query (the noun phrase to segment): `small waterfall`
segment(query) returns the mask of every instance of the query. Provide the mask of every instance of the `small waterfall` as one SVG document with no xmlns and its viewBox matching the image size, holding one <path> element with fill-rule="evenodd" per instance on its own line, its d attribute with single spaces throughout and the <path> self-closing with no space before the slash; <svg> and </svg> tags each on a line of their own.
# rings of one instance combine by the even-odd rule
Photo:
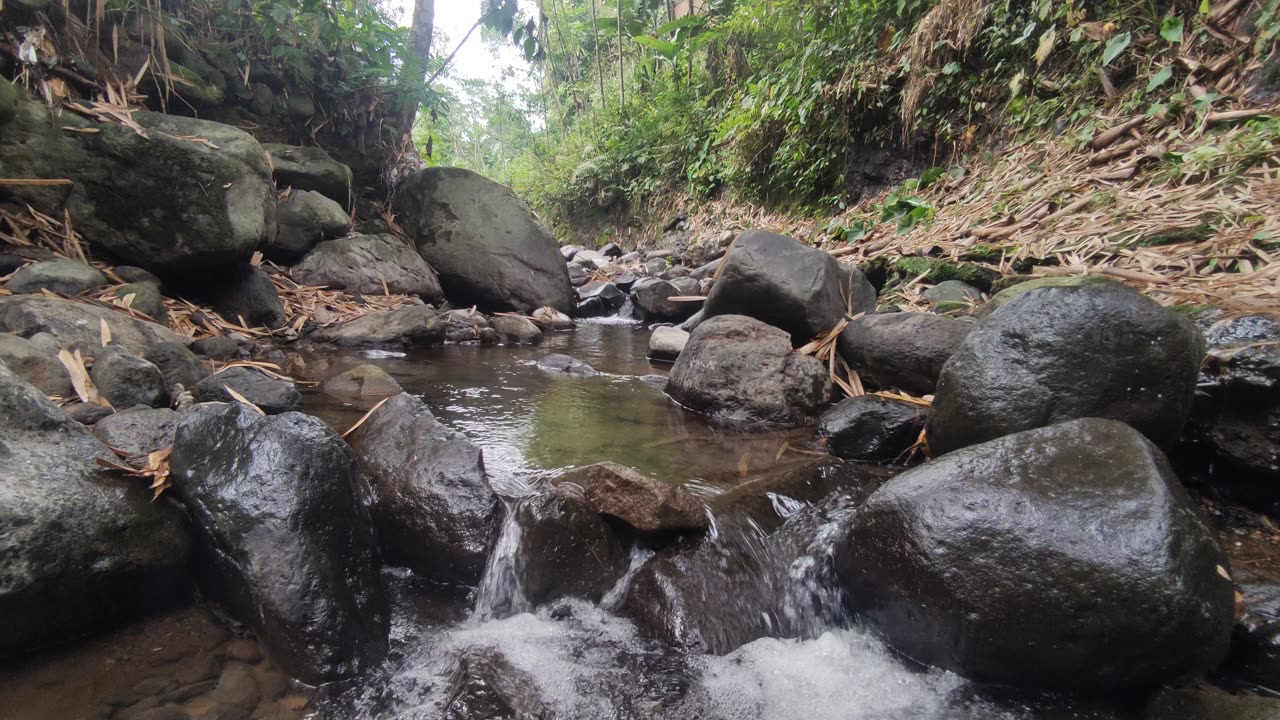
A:
<svg viewBox="0 0 1280 720">
<path fill-rule="evenodd" d="M 521 546 L 523 531 L 516 517 L 514 503 L 506 503 L 503 524 L 497 541 L 491 553 L 478 589 L 476 603 L 472 615 L 473 620 L 481 621 L 498 619 L 533 610 L 520 584 L 520 565 L 523 561 Z"/>
</svg>

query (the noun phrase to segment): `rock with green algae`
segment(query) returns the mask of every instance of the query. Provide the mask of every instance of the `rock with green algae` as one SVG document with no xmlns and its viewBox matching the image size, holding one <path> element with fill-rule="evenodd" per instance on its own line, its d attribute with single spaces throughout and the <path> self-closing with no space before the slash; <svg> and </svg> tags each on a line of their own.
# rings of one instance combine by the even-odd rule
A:
<svg viewBox="0 0 1280 720">
<path fill-rule="evenodd" d="M 999 278 L 999 273 L 973 264 L 959 263 L 935 258 L 917 257 L 903 257 L 898 260 L 894 267 L 898 275 L 909 280 L 925 275 L 921 281 L 925 284 L 935 285 L 951 280 L 959 280 L 984 291 L 989 290 L 993 282 Z"/>
<path fill-rule="evenodd" d="M 976 314 L 980 317 L 986 317 L 1016 298 L 1028 292 L 1042 288 L 1077 288 L 1099 283 L 1111 283 L 1115 281 L 1100 275 L 1049 276 L 1037 278 L 1006 286 L 995 294 Z"/>
</svg>

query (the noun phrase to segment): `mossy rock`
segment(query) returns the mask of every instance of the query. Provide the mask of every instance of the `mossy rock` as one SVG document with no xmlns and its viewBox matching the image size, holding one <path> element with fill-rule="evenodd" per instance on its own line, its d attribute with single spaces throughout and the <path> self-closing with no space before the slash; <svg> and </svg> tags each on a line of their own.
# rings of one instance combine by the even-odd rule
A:
<svg viewBox="0 0 1280 720">
<path fill-rule="evenodd" d="M 985 317 L 1007 304 L 1014 299 L 1028 292 L 1042 288 L 1080 287 L 1100 283 L 1114 283 L 1115 281 L 1100 275 L 1089 275 L 1085 276 L 1047 276 L 1015 284 L 996 293 L 978 312 L 979 317 Z"/>
<path fill-rule="evenodd" d="M 13 84 L 5 78 L 0 75 L 0 124 L 4 124 L 10 122 L 16 115 L 18 99 L 17 90 Z"/>
<path fill-rule="evenodd" d="M 155 321 L 165 325 L 167 321 L 167 309 L 165 305 L 159 288 L 153 283 L 145 282 L 122 285 L 115 290 L 116 297 L 122 299 L 130 295 L 134 295 L 130 307 L 149 316 Z"/>
<path fill-rule="evenodd" d="M 999 293 L 1011 287 L 1036 280 L 1037 277 L 1028 275 L 1014 274 L 1001 277 L 992 284 L 990 292 L 994 295 Z"/>
<path fill-rule="evenodd" d="M 289 116 L 294 119 L 300 121 L 305 121 L 315 116 L 317 110 L 316 105 L 313 99 L 305 94 L 298 92 L 295 94 L 291 94 L 286 103 L 286 109 Z"/>
<path fill-rule="evenodd" d="M 931 285 L 936 285 L 949 280 L 959 280 L 986 292 L 990 291 L 992 284 L 1001 276 L 997 272 L 977 265 L 953 262 L 941 259 L 921 257 L 904 257 L 899 259 L 894 266 L 897 275 L 911 279 L 924 275 L 922 282 Z"/>
<path fill-rule="evenodd" d="M 225 92 L 195 71 L 183 65 L 175 63 L 170 63 L 171 74 L 183 82 L 174 82 L 175 90 L 179 96 L 196 104 L 208 107 L 221 105 L 225 100 Z M 225 77 L 222 84 L 225 86 Z"/>
</svg>

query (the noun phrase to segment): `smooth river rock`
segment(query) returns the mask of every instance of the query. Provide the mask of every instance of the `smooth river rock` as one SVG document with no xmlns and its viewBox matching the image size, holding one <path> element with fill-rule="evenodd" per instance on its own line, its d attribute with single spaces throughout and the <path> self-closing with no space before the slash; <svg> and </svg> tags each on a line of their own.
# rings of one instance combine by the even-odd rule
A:
<svg viewBox="0 0 1280 720">
<path fill-rule="evenodd" d="M 156 323 L 137 319 L 123 312 L 100 306 L 56 298 L 37 296 L 16 296 L 6 298 L 0 297 L 0 330 L 28 338 L 39 333 L 46 333 L 54 339 L 60 348 L 79 350 L 90 356 L 103 345 L 101 327 L 105 323 L 110 330 L 113 342 L 135 354 L 144 355 L 151 346 L 171 342 L 187 345 L 189 340 Z"/>
<path fill-rule="evenodd" d="M 825 441 L 833 454 L 847 460 L 874 462 L 904 461 L 909 451 L 918 441 L 928 415 L 928 408 L 905 401 L 870 395 L 844 399 L 821 417 L 818 428 L 819 437 Z"/>
<path fill-rule="evenodd" d="M 860 376 L 866 386 L 875 389 L 897 389 L 920 395 L 932 394 L 945 364 L 958 349 L 976 325 L 971 322 L 925 313 L 900 312 L 866 315 L 852 320 L 840 336 L 837 347 L 841 356 Z"/>
<path fill-rule="evenodd" d="M 321 285 L 367 295 L 381 295 L 385 290 L 393 294 L 417 295 L 425 302 L 435 304 L 443 301 L 444 295 L 436 274 L 410 245 L 393 235 L 355 235 L 319 243 L 290 271 L 295 280 L 306 285 Z"/>
<path fill-rule="evenodd" d="M 568 485 L 581 494 L 592 508 L 603 515 L 617 519 L 638 532 L 651 532 L 703 529 L 709 524 L 704 505 L 682 488 L 673 483 L 648 476 L 630 468 L 606 462 L 573 469 L 551 480 L 554 486 Z"/>
</svg>

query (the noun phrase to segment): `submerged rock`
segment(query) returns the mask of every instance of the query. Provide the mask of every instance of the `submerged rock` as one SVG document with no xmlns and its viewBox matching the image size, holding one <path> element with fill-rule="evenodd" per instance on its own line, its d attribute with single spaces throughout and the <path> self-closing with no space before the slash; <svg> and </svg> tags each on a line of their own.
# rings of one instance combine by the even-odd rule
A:
<svg viewBox="0 0 1280 720">
<path fill-rule="evenodd" d="M 197 402 L 204 403 L 216 402 L 237 403 L 226 389 L 230 388 L 268 414 L 277 414 L 297 410 L 301 405 L 301 395 L 291 382 L 272 377 L 254 367 L 240 366 L 230 368 L 209 376 L 194 387 L 192 392 Z"/>
<path fill-rule="evenodd" d="M 921 395 L 933 394 L 944 365 L 958 349 L 975 326 L 970 322 L 924 313 L 901 312 L 867 315 L 852 320 L 838 340 L 838 351 L 851 368 L 858 372 L 865 385 L 878 389 L 898 389 Z"/>
<path fill-rule="evenodd" d="M 56 259 L 28 265 L 17 271 L 4 285 L 5 289 L 17 294 L 36 293 L 45 290 L 60 294 L 72 296 L 103 287 L 109 284 L 105 275 L 99 270 L 83 262 L 65 259 Z"/>
<path fill-rule="evenodd" d="M 43 650 L 122 623 L 146 611 L 175 603 L 186 596 L 190 540 L 181 513 L 166 502 L 153 503 L 143 481 L 116 477 L 94 463 L 96 458 L 115 460 L 114 455 L 85 429 L 0 363 L 0 502 L 0 654 L 2 661 Z"/>
<path fill-rule="evenodd" d="M 854 611 L 898 650 L 921 662 L 951 670 L 980 681 L 1043 689 L 1092 690 L 1143 688 L 1213 668 L 1226 652 L 1235 601 L 1225 559 L 1212 533 L 1159 450 L 1138 432 L 1115 420 L 1081 419 L 1012 435 L 949 454 L 891 479 L 864 504 L 835 556 L 840 578 Z"/>
<path fill-rule="evenodd" d="M 554 486 L 571 485 L 576 492 L 580 492 L 593 509 L 602 514 L 618 519 L 633 529 L 643 532 L 701 529 L 707 527 L 708 521 L 703 505 L 681 487 L 642 474 L 632 469 L 612 463 L 598 463 L 569 471 L 550 481 Z"/>
<path fill-rule="evenodd" d="M 586 377 L 600 374 L 596 370 L 586 363 L 570 356 L 561 354 L 549 354 L 538 360 L 537 367 L 546 372 L 576 377 Z"/>
<path fill-rule="evenodd" d="M 49 333 L 60 347 L 91 355 L 102 346 L 101 328 L 104 322 L 110 330 L 113 343 L 139 355 L 144 354 L 153 345 L 170 342 L 186 344 L 189 340 L 156 323 L 137 319 L 125 313 L 103 307 L 61 299 L 38 296 L 17 296 L 0 299 L 0 330 L 28 338 L 39 333 Z"/>
<path fill-rule="evenodd" d="M 930 449 L 939 454 L 1017 432 L 1082 417 L 1101 417 L 1125 421 L 1165 448 L 1174 445 L 1189 414 L 1203 352 L 1203 340 L 1194 325 L 1129 288 L 1114 282 L 1094 282 L 1075 287 L 1042 288 L 1022 294 L 980 323 L 944 367 L 927 427 Z"/>
<path fill-rule="evenodd" d="M 402 393 L 389 400 L 348 437 L 364 476 L 373 491 L 372 514 L 387 561 L 407 566 L 420 576 L 443 582 L 475 585 L 480 581 L 491 546 L 496 538 L 501 505 L 486 476 L 481 450 L 463 435 L 441 424 L 418 398 Z"/>
<path fill-rule="evenodd" d="M 376 543 L 368 513 L 362 502 L 355 460 L 344 442 L 317 419 L 296 413 L 263 418 L 241 404 L 201 405 L 185 415 L 177 430 L 172 461 L 173 485 L 199 527 L 201 572 L 205 590 L 253 628 L 276 661 L 292 675 L 310 684 L 348 678 L 376 664 L 387 645 L 388 621 L 378 577 Z"/>
<path fill-rule="evenodd" d="M 917 442 L 924 427 L 928 412 L 926 407 L 908 402 L 867 395 L 843 400 L 820 418 L 818 433 L 826 442 L 834 455 L 849 460 L 875 462 L 891 462 L 905 460 L 908 452 Z"/>
<path fill-rule="evenodd" d="M 326 393 L 337 397 L 351 399 L 375 399 L 387 398 L 400 394 L 404 390 L 395 379 L 375 365 L 363 364 L 327 379 L 321 385 L 321 389 Z"/>
<path fill-rule="evenodd" d="M 848 311 L 853 315 L 873 310 L 876 299 L 876 291 L 856 267 L 842 265 L 828 253 L 807 246 L 794 239 L 760 230 L 749 230 L 740 234 L 728 255 L 706 302 L 705 309 L 707 318 L 723 315 L 746 315 L 789 332 L 795 346 L 805 344 L 835 327 Z"/>
<path fill-rule="evenodd" d="M 430 306 L 408 306 L 395 310 L 371 314 L 334 326 L 320 329 L 314 336 L 317 341 L 348 347 L 371 346 L 426 346 L 443 344 L 446 332 L 446 324 Z"/>
<path fill-rule="evenodd" d="M 628 564 L 627 550 L 602 518 L 582 503 L 560 489 L 520 499 L 514 507 L 515 521 L 521 528 L 521 557 L 516 569 L 517 578 L 527 600 L 536 606 L 564 597 L 582 597 L 597 603 L 626 571 Z"/>
<path fill-rule="evenodd" d="M 727 421 L 787 425 L 802 425 L 813 421 L 822 405 L 828 401 L 831 383 L 826 368 L 816 358 L 793 354 L 790 338 L 785 332 L 746 316 L 723 315 L 704 320 L 692 333 L 687 345 L 672 369 L 668 392 L 673 399 L 691 410 Z"/>
<path fill-rule="evenodd" d="M 129 263 L 165 273 L 204 273 L 211 267 L 246 260 L 273 228 L 276 202 L 267 154 L 254 138 L 238 128 L 204 120 L 143 111 L 130 114 L 142 133 L 119 123 L 95 123 L 70 112 L 55 117 L 40 103 L 24 103 L 0 140 L 0 164 L 14 177 L 74 177 L 74 185 L 58 187 L 20 186 L 6 188 L 8 194 L 60 218 L 64 209 L 94 248 Z M 65 131 L 64 127 L 96 131 L 89 133 Z"/>
<path fill-rule="evenodd" d="M 441 303 L 444 295 L 436 274 L 415 250 L 394 235 L 354 235 L 320 243 L 299 263 L 290 270 L 297 281 L 307 285 L 322 285 L 368 295 L 381 295 L 385 290 L 394 294 L 418 295 L 426 303 Z"/>
<path fill-rule="evenodd" d="M 677 327 L 663 326 L 654 329 L 650 337 L 648 355 L 649 359 L 662 362 L 674 362 L 683 351 L 689 340 L 690 333 Z"/>
<path fill-rule="evenodd" d="M 549 230 L 510 190 L 469 171 L 456 168 L 429 168 L 405 180 L 397 195 L 396 207 L 401 223 L 426 261 L 436 270 L 448 298 L 458 305 L 478 305 L 482 311 L 530 312 L 547 305 L 567 314 L 574 308 L 573 293 L 565 263 Z"/>
</svg>

